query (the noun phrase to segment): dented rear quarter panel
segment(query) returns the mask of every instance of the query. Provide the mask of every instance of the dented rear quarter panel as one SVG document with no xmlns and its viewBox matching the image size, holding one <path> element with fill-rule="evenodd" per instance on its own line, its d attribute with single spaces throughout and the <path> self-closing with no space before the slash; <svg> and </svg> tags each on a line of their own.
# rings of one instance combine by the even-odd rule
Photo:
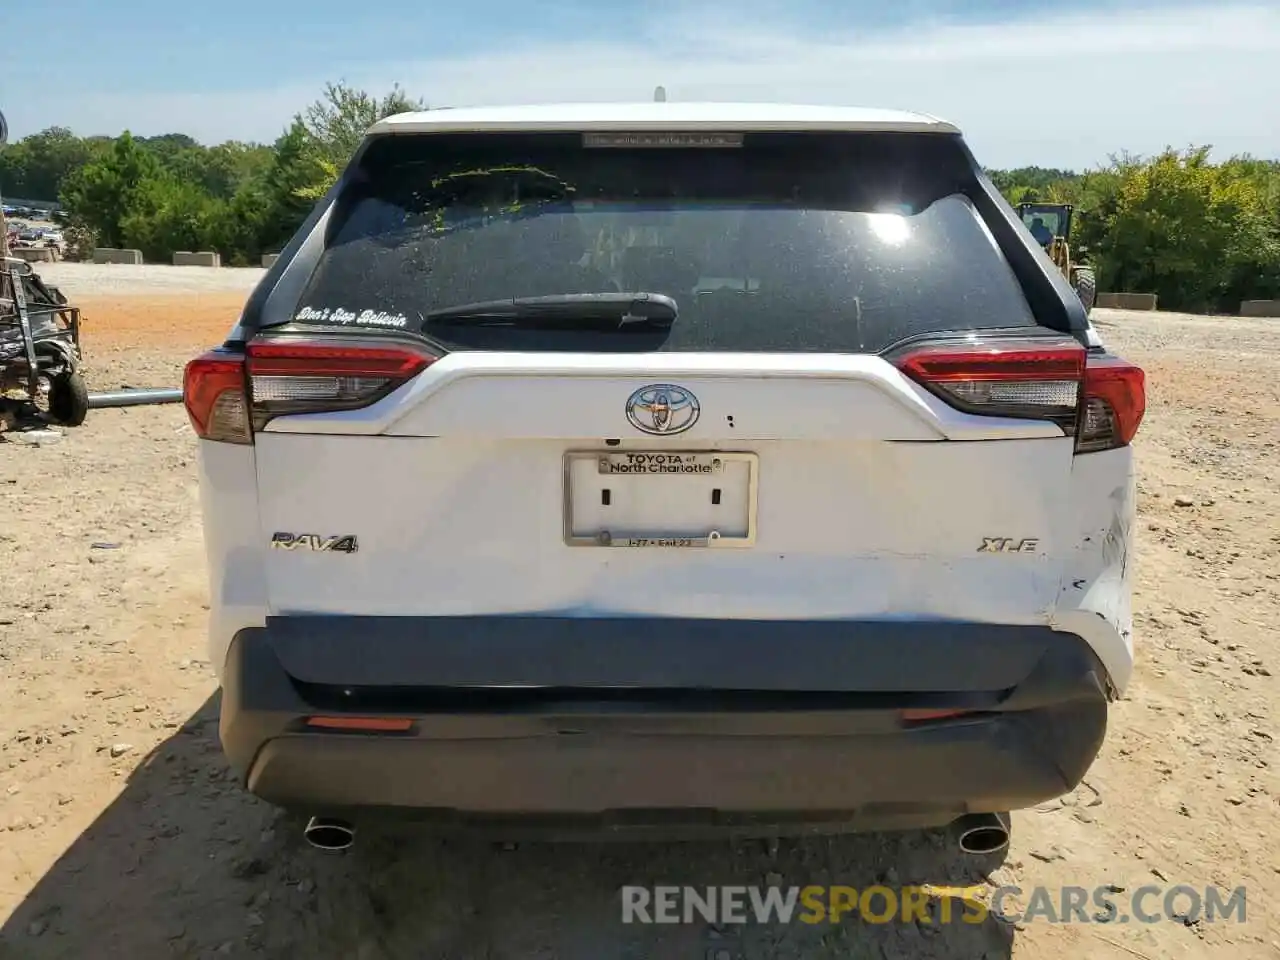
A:
<svg viewBox="0 0 1280 960">
<path fill-rule="evenodd" d="M 1067 518 L 1071 532 L 1071 544 L 1065 552 L 1060 593 L 1052 624 L 1056 629 L 1077 634 L 1087 640 L 1105 665 L 1116 697 L 1125 690 L 1132 672 L 1134 648 L 1131 592 L 1136 495 L 1136 469 L 1132 446 L 1077 456 L 1073 460 Z"/>
</svg>

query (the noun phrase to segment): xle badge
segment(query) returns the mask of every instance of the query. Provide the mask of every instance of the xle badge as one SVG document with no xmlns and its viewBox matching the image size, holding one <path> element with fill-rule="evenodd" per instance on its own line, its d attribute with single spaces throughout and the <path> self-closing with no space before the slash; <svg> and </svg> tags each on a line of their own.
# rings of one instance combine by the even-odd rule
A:
<svg viewBox="0 0 1280 960">
<path fill-rule="evenodd" d="M 322 536 L 314 534 L 299 534 L 284 532 L 277 532 L 272 535 L 271 544 L 272 549 L 295 550 L 300 549 L 321 552 L 336 552 L 350 554 L 357 552 L 358 548 L 357 538 L 353 535 L 333 536 Z"/>
<path fill-rule="evenodd" d="M 983 537 L 982 545 L 978 548 L 978 552 L 989 553 L 1034 553 L 1038 548 L 1038 539 L 991 538 Z"/>
</svg>

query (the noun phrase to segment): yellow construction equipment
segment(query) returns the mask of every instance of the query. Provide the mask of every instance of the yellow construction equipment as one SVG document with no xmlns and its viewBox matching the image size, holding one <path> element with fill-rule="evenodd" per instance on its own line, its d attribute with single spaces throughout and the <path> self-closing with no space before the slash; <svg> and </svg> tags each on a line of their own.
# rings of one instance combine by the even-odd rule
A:
<svg viewBox="0 0 1280 960">
<path fill-rule="evenodd" d="M 1023 222 L 1066 278 L 1077 294 L 1087 313 L 1091 313 L 1096 297 L 1096 276 L 1092 267 L 1073 258 L 1070 242 L 1073 208 L 1071 204 L 1029 203 L 1020 203 L 1017 208 Z"/>
</svg>

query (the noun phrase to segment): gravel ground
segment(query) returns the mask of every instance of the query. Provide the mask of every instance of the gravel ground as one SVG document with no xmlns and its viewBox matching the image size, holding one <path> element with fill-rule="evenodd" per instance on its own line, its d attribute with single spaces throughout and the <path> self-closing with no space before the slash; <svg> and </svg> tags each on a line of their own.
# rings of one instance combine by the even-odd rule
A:
<svg viewBox="0 0 1280 960">
<path fill-rule="evenodd" d="M 70 295 L 79 298 L 116 294 L 137 295 L 161 294 L 171 292 L 188 295 L 216 291 L 234 291 L 247 294 L 267 271 L 260 268 L 224 268 L 180 267 L 148 264 L 139 266 L 120 264 L 60 263 L 39 265 L 38 273 L 47 282 L 61 287 Z"/>
<path fill-rule="evenodd" d="M 1271 885 L 1280 882 L 1280 796 L 1275 753 L 1280 561 L 1280 322 L 1098 311 L 1102 335 L 1149 370 L 1150 407 L 1137 447 L 1141 468 L 1136 576 L 1138 669 L 1134 685 L 1115 711 L 1102 754 L 1077 794 L 1014 816 L 1014 841 L 1003 863 L 963 861 L 935 834 L 914 833 L 767 843 L 524 846 L 514 849 L 421 836 L 365 837 L 350 854 L 325 857 L 305 848 L 295 827 L 231 782 L 216 740 L 217 699 L 202 637 L 206 595 L 190 431 L 179 406 L 94 411 L 86 424 L 48 447 L 0 441 L 0 483 L 7 516 L 0 533 L 0 690 L 0 958 L 268 957 L 325 960 L 660 957 L 705 960 L 807 957 L 1115 960 L 1280 957 L 1280 926 Z M 1118 903 L 1143 885 L 1248 886 L 1247 922 L 1021 924 L 873 925 L 623 926 L 616 891 L 621 884 L 868 884 L 876 882 L 1114 886 Z M 145 268 L 148 296 L 110 286 L 130 268 L 66 265 L 45 274 L 84 302 L 91 388 L 174 385 L 186 359 L 230 328 L 245 289 L 177 296 L 176 268 Z M 203 284 L 252 273 L 194 270 Z"/>
</svg>

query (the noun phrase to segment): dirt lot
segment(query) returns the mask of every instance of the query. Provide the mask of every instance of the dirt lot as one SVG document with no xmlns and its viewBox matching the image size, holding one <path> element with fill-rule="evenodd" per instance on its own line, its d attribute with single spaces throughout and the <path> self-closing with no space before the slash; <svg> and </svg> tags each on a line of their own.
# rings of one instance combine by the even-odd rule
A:
<svg viewBox="0 0 1280 960">
<path fill-rule="evenodd" d="M 914 957 L 1100 960 L 1280 957 L 1280 786 L 1276 751 L 1280 589 L 1280 322 L 1098 312 L 1103 336 L 1149 370 L 1150 408 L 1141 436 L 1135 684 L 1116 710 L 1103 754 L 1076 795 L 1014 817 L 1014 841 L 1004 864 L 983 877 L 983 865 L 957 859 L 937 835 L 910 834 L 780 843 L 499 847 L 418 837 L 366 842 L 347 855 L 323 856 L 306 849 L 296 831 L 230 782 L 216 739 L 217 702 L 203 639 L 205 588 L 190 433 L 180 406 L 94 411 L 85 426 L 47 447 L 0 441 L 0 569 L 0 958 L 192 957 L 355 958 L 613 958 Z M 1076 923 L 886 924 L 623 927 L 616 892 L 621 884 L 869 884 L 877 881 L 1114 887 L 1118 905 L 1143 885 L 1247 887 L 1247 922 Z M 84 303 L 91 389 L 176 386 L 184 359 L 228 330 L 256 271 L 140 274 L 60 265 L 53 280 Z"/>
</svg>

